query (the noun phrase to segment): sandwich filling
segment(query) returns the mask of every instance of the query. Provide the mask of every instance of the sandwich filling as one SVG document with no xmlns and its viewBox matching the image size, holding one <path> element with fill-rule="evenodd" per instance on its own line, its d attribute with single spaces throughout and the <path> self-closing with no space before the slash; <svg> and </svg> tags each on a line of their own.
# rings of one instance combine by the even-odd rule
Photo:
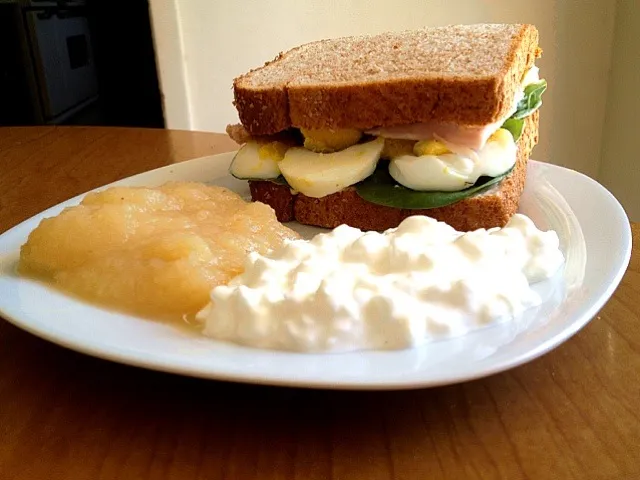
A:
<svg viewBox="0 0 640 480">
<path fill-rule="evenodd" d="M 523 78 L 521 90 L 516 94 L 510 112 L 496 123 L 482 126 L 468 126 L 434 121 L 417 124 L 372 129 L 364 132 L 352 129 L 330 130 L 316 130 L 302 129 L 285 135 L 256 139 L 249 138 L 236 155 L 230 167 L 231 174 L 238 178 L 250 180 L 266 180 L 289 185 L 294 193 L 301 193 L 309 197 L 319 198 L 339 192 L 347 187 L 354 186 L 358 195 L 369 202 L 399 208 L 420 209 L 441 207 L 464 199 L 500 181 L 510 173 L 517 159 L 517 142 L 522 134 L 525 119 L 542 105 L 541 95 L 546 89 L 546 81 L 539 78 L 538 68 L 534 66 Z"/>
</svg>

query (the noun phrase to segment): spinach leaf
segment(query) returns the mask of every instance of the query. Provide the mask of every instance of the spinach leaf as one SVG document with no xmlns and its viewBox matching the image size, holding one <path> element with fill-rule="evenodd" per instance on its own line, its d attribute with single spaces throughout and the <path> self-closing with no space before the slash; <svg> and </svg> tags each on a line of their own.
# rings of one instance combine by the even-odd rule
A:
<svg viewBox="0 0 640 480">
<path fill-rule="evenodd" d="M 398 184 L 389 173 L 386 165 L 375 170 L 374 174 L 355 186 L 357 194 L 365 200 L 375 204 L 396 208 L 411 209 L 428 209 L 440 207 L 452 204 L 465 199 L 484 190 L 503 179 L 510 173 L 512 169 L 497 177 L 480 177 L 476 183 L 463 190 L 450 192 L 444 191 L 418 191 L 407 188 Z"/>
<path fill-rule="evenodd" d="M 276 178 L 268 179 L 270 182 L 281 185 L 290 186 L 283 175 L 281 175 Z"/>
<path fill-rule="evenodd" d="M 516 119 L 512 117 L 505 121 L 501 128 L 508 130 L 512 135 L 515 142 L 519 139 L 522 134 L 524 126 L 524 119 Z"/>
<path fill-rule="evenodd" d="M 281 175 L 276 178 L 267 178 L 269 179 L 261 178 L 253 178 L 243 177 L 237 176 L 230 172 L 231 176 L 239 180 L 256 181 L 269 181 L 276 184 L 282 185 L 289 186 L 289 185 L 285 178 Z"/>
<path fill-rule="evenodd" d="M 543 79 L 538 82 L 527 85 L 524 91 L 524 97 L 518 104 L 516 112 L 512 116 L 511 118 L 518 119 L 522 119 L 530 115 L 542 105 L 541 95 L 547 90 L 547 82 Z"/>
<path fill-rule="evenodd" d="M 524 91 L 524 98 L 518 103 L 516 111 L 510 118 L 505 121 L 502 127 L 510 131 L 513 136 L 514 141 L 518 141 L 522 133 L 524 126 L 524 119 L 542 106 L 542 95 L 547 89 L 547 81 L 543 79 L 537 82 L 527 85 Z"/>
</svg>

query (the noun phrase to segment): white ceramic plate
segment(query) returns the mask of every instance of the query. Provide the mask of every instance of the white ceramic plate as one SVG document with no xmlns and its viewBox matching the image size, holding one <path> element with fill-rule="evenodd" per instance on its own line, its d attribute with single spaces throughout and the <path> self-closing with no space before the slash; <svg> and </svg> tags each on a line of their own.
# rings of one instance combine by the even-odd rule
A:
<svg viewBox="0 0 640 480">
<path fill-rule="evenodd" d="M 621 206 L 607 190 L 586 176 L 564 168 L 531 161 L 527 185 L 520 210 L 531 217 L 540 228 L 553 228 L 558 232 L 566 259 L 566 267 L 551 280 L 536 286 L 545 300 L 541 306 L 527 312 L 521 319 L 485 328 L 464 337 L 434 342 L 413 350 L 314 355 L 258 350 L 215 341 L 177 327 L 108 311 L 77 301 L 39 283 L 18 277 L 15 272 L 20 246 L 43 218 L 56 215 L 65 207 L 77 204 L 82 196 L 74 198 L 31 218 L 0 236 L 0 315 L 19 327 L 49 341 L 97 357 L 146 368 L 206 378 L 266 384 L 349 389 L 392 389 L 425 387 L 454 383 L 484 376 L 518 366 L 547 352 L 572 336 L 593 317 L 615 290 L 629 262 L 631 243 L 629 222 Z M 228 187 L 248 196 L 248 185 L 229 176 L 227 170 L 232 153 L 194 160 L 148 172 L 117 182 L 125 186 L 156 186 L 171 180 L 200 181 Z M 310 235 L 319 229 L 302 227 L 301 234 Z"/>
</svg>

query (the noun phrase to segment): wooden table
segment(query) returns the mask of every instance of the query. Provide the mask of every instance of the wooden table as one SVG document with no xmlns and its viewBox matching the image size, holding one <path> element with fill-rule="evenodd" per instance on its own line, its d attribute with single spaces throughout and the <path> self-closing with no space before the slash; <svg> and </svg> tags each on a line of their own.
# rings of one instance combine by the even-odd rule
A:
<svg viewBox="0 0 640 480">
<path fill-rule="evenodd" d="M 0 479 L 287 479 L 613 479 L 640 478 L 640 251 L 635 246 L 630 267 L 617 291 L 595 320 L 572 339 L 540 359 L 506 373 L 455 386 L 406 392 L 335 392 L 249 386 L 178 377 L 105 362 L 50 345 L 0 320 Z M 166 164 L 233 149 L 235 145 L 223 135 L 159 130 L 49 127 L 0 129 L 0 232 L 58 202 L 108 182 Z M 633 225 L 634 238 L 638 240 L 640 225 Z"/>
</svg>

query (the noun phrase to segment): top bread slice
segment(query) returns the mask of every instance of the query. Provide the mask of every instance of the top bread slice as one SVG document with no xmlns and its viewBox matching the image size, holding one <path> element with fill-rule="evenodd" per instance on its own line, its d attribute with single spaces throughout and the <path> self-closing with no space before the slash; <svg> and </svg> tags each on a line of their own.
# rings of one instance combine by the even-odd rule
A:
<svg viewBox="0 0 640 480">
<path fill-rule="evenodd" d="M 515 24 L 477 24 L 426 28 L 415 31 L 324 40 L 303 45 L 281 54 L 272 61 L 234 80 L 234 102 L 243 125 L 251 135 L 270 135 L 292 127 L 316 129 L 356 128 L 361 130 L 435 120 L 452 122 L 463 125 L 485 125 L 496 122 L 509 113 L 522 80 L 540 53 L 537 30 L 533 25 Z"/>
</svg>

